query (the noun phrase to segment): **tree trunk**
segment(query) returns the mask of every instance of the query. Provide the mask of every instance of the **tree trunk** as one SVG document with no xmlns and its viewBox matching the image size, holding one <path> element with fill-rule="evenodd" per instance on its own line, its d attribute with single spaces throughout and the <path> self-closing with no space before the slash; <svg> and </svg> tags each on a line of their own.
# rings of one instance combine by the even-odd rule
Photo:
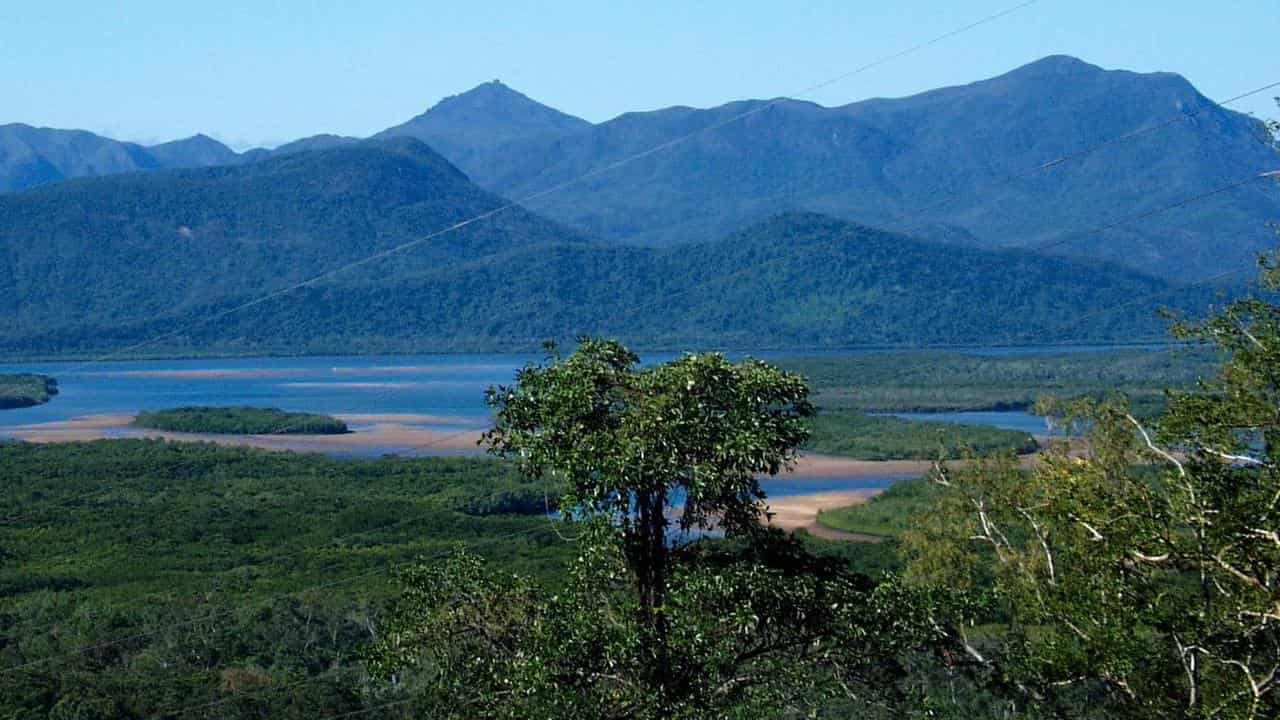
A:
<svg viewBox="0 0 1280 720">
<path fill-rule="evenodd" d="M 662 697 L 666 697 L 666 689 L 672 681 L 667 621 L 664 608 L 668 569 L 668 548 L 666 540 L 667 519 L 665 514 L 666 496 L 665 489 L 660 487 L 650 491 L 637 493 L 637 524 L 635 536 L 632 540 L 634 566 L 643 622 L 649 629 L 653 638 L 656 663 L 654 680 Z"/>
</svg>

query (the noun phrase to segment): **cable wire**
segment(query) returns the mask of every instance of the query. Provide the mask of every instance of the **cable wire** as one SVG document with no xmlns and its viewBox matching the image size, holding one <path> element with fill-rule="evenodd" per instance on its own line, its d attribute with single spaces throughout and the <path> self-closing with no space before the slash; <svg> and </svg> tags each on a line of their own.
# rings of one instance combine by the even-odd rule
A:
<svg viewBox="0 0 1280 720">
<path fill-rule="evenodd" d="M 740 121 L 765 111 L 792 98 L 779 97 L 754 108 L 708 126 L 688 133 L 525 196 L 418 238 L 394 246 L 278 289 L 148 339 L 85 362 L 78 369 L 127 355 L 195 328 L 200 327 L 307 287 L 315 285 L 335 276 L 379 260 L 406 252 L 434 239 L 519 207 L 574 185 L 661 152 L 701 135 Z M 881 57 L 854 69 L 809 86 L 792 96 L 802 97 L 897 59 L 913 54 L 949 39 L 991 23 L 1036 4 L 1041 0 L 1027 0 L 902 50 Z"/>
</svg>

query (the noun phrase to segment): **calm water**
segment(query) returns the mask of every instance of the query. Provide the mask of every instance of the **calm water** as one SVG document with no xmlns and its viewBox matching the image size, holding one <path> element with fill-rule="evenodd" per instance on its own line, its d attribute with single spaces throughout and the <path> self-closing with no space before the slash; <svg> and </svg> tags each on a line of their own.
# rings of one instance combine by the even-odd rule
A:
<svg viewBox="0 0 1280 720">
<path fill-rule="evenodd" d="M 487 386 L 510 382 L 516 370 L 534 357 L 503 355 L 451 355 L 435 356 L 269 358 L 136 361 L 89 364 L 76 362 L 0 365 L 0 372 L 36 372 L 52 375 L 59 380 L 60 394 L 50 403 L 32 408 L 0 411 L 0 438 L 12 433 L 15 427 L 71 420 L 91 415 L 127 414 L 182 405 L 244 405 L 277 407 L 287 410 L 343 415 L 409 414 L 427 416 L 414 425 L 444 431 L 485 427 L 490 413 L 482 400 Z M 774 498 L 839 490 L 884 488 L 902 475 L 863 477 L 775 478 L 761 481 L 767 495 Z M 987 425 L 1044 434 L 1044 420 L 1025 412 L 961 412 L 905 415 L 914 418 Z M 373 456 L 412 449 L 412 445 L 375 445 L 337 448 L 321 444 L 298 447 L 345 456 Z M 796 353 L 758 353 L 758 357 L 775 358 Z M 1018 348 L 984 350 L 1017 355 Z M 1027 348 L 1024 352 L 1043 352 L 1044 348 Z"/>
<path fill-rule="evenodd" d="M 766 478 L 761 480 L 761 487 L 769 498 L 779 498 L 796 495 L 803 495 L 855 489 L 883 489 L 896 480 L 917 477 L 917 475 L 878 475 L 874 476 L 803 478 Z"/>
<path fill-rule="evenodd" d="M 102 363 L 81 368 L 82 363 L 49 363 L 0 366 L 0 372 L 40 372 L 58 378 L 59 394 L 52 402 L 37 407 L 6 411 L 0 416 L 0 427 L 65 420 L 87 415 L 127 413 L 186 405 L 245 405 L 278 407 L 286 410 L 343 414 L 408 413 L 445 416 L 482 423 L 488 414 L 482 396 L 488 385 L 509 382 L 526 359 L 507 355 L 475 356 L 268 358 L 213 360 L 175 360 Z"/>
<path fill-rule="evenodd" d="M 126 414 L 185 405 L 251 405 L 330 414 L 412 414 L 433 416 L 417 424 L 439 430 L 484 426 L 489 414 L 483 400 L 484 390 L 491 385 L 510 382 L 516 370 L 535 356 L 491 355 L 432 355 L 424 356 L 203 359 L 82 363 L 0 364 L 0 372 L 38 372 L 52 375 L 59 380 L 60 394 L 48 405 L 0 412 L 0 438 L 17 426 L 64 421 L 91 415 Z M 1043 419 L 1026 412 L 956 412 L 901 415 L 912 418 L 986 425 L 1042 434 L 1047 430 Z M 1116 346 L 975 348 L 962 352 L 1005 355 L 1111 350 Z M 397 450 L 389 445 L 363 449 L 357 454 L 375 454 Z M 757 357 L 796 356 L 795 352 L 762 352 Z M 646 359 L 657 361 L 667 358 L 654 355 Z"/>
<path fill-rule="evenodd" d="M 1035 435 L 1049 435 L 1050 431 L 1045 418 L 1025 411 L 964 411 L 962 412 L 913 413 L 891 413 L 895 416 L 915 420 L 937 421 L 987 426 L 1024 432 Z"/>
</svg>

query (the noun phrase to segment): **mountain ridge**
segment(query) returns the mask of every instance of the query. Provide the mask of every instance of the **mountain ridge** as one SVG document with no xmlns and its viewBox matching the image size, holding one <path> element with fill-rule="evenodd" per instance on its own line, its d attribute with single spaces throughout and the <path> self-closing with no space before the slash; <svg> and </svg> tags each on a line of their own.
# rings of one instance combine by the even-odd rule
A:
<svg viewBox="0 0 1280 720">
<path fill-rule="evenodd" d="M 797 99 L 739 100 L 708 109 L 679 106 L 623 114 L 597 125 L 560 112 L 494 81 L 442 100 L 425 112 L 376 135 L 421 138 L 483 188 L 506 197 L 528 197 L 554 186 L 558 191 L 535 202 L 537 212 L 601 240 L 657 245 L 707 241 L 784 211 L 811 211 L 958 244 L 989 247 L 1055 245 L 1054 252 L 1077 257 L 1097 257 L 1185 282 L 1243 266 L 1274 241 L 1266 222 L 1280 214 L 1280 197 L 1260 183 L 1103 233 L 1059 243 L 1061 236 L 1161 207 L 1279 164 L 1257 121 L 1214 105 L 1179 74 L 1107 70 L 1070 56 L 1054 54 L 992 78 L 897 98 L 874 98 L 832 107 Z M 0 189 L 62 181 L 68 176 L 246 162 L 359 142 L 354 138 L 318 134 L 270 150 L 189 152 L 175 158 L 162 151 L 171 146 L 194 146 L 201 136 L 150 147 L 78 136 L 88 155 L 103 159 L 74 162 L 7 142 L 0 126 Z"/>
<path fill-rule="evenodd" d="M 829 108 L 801 101 L 741 101 L 707 109 L 668 108 L 647 113 L 629 113 L 550 143 L 523 141 L 454 159 L 480 185 L 507 196 L 526 197 L 680 137 L 686 138 L 658 155 L 646 156 L 538 201 L 533 208 L 602 239 L 658 245 L 706 239 L 784 210 L 811 210 L 876 225 L 902 221 L 962 230 L 984 246 L 1034 246 L 1057 235 L 1172 202 L 1279 164 L 1257 121 L 1214 105 L 1179 74 L 1105 70 L 1068 56 L 1051 56 L 996 77 L 901 98 L 877 98 Z M 1102 257 L 1178 279 L 1195 280 L 1189 273 L 1248 264 L 1256 251 L 1270 247 L 1272 237 L 1264 221 L 1280 213 L 1280 199 L 1258 185 L 1214 200 L 1212 219 L 1197 206 L 1154 221 L 1146 228 L 1128 228 L 1057 249 L 1064 254 Z M 1054 166 L 1051 161 L 1074 153 L 1080 156 Z M 949 203 L 923 214 L 942 198 Z M 1096 146 L 1127 135 L 1127 141 Z M 736 123 L 724 122 L 754 110 Z M 1028 175 L 1011 183 L 1009 175 Z"/>
<path fill-rule="evenodd" d="M 411 139 L 394 139 L 320 151 L 282 155 L 252 164 L 81 178 L 0 197 L 0 248 L 0 333 L 16 338 L 54 329 L 88 337 L 150 316 L 163 324 L 198 307 L 229 306 L 354 263 L 470 217 L 504 207 L 507 202 L 472 185 L 461 172 L 428 147 Z M 485 223 L 472 225 L 381 261 L 383 272 L 408 263 L 443 264 L 454 258 L 531 242 L 580 241 L 572 231 L 515 207 Z M 374 269 L 360 266 L 348 274 L 358 279 Z"/>
<path fill-rule="evenodd" d="M 374 139 L 404 136 L 412 137 L 428 144 L 447 156 L 456 157 L 478 150 L 495 148 L 517 140 L 550 140 L 591 127 L 591 123 L 538 102 L 494 79 L 463 93 L 446 97 L 427 110 L 405 122 L 376 133 Z"/>
<path fill-rule="evenodd" d="M 442 156 L 413 138 L 396 138 L 277 156 L 252 164 L 82 178 L 1 197 L 0 253 L 0 355 L 106 352 L 162 335 L 159 351 L 243 353 L 406 352 L 534 349 L 545 338 L 569 340 L 582 333 L 611 334 L 648 346 L 700 345 L 732 348 L 910 343 L 923 345 L 994 341 L 1037 333 L 1051 339 L 1071 329 L 1065 319 L 1173 288 L 1165 281 L 1118 268 L 1039 256 L 1025 251 L 964 248 L 891 234 L 810 213 L 785 214 L 715 241 L 659 249 L 590 240 L 478 188 Z M 1085 327 L 1088 340 L 1158 336 L 1163 323 L 1142 307 Z M 434 233 L 479 215 L 487 218 L 445 234 Z"/>
</svg>

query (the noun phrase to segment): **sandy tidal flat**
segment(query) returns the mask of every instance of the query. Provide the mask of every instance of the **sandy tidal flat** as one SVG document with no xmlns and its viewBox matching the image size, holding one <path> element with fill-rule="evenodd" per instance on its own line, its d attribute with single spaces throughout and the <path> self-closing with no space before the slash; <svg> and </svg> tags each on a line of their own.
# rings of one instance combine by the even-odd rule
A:
<svg viewBox="0 0 1280 720">
<path fill-rule="evenodd" d="M 865 502 L 882 491 L 878 489 L 861 489 L 857 490 L 844 490 L 783 497 L 769 501 L 769 509 L 773 516 L 769 522 L 772 526 L 791 531 L 802 529 L 817 537 L 838 540 L 868 542 L 880 542 L 882 538 L 872 535 L 845 532 L 831 529 L 819 524 L 817 518 L 818 512 Z"/>
<path fill-rule="evenodd" d="M 435 416 L 394 415 L 338 416 L 347 421 L 364 422 L 373 421 L 372 425 L 357 428 L 353 433 L 333 435 L 248 435 L 170 432 L 134 427 L 132 414 L 107 414 L 85 416 L 62 421 L 15 426 L 0 430 L 0 434 L 25 441 L 42 443 L 84 441 L 111 438 L 163 438 L 167 440 L 249 446 L 266 449 L 320 452 L 339 454 L 367 454 L 372 450 L 403 453 L 422 451 L 451 452 L 478 451 L 477 443 L 483 430 L 472 419 Z M 438 422 L 458 427 L 445 430 L 415 425 L 410 422 Z"/>
<path fill-rule="evenodd" d="M 833 477 L 857 477 L 926 474 L 932 466 L 933 462 L 908 460 L 898 461 L 884 461 L 864 460 L 817 454 L 805 453 L 800 456 L 793 470 L 780 476 L 785 477 L 810 478 Z"/>
<path fill-rule="evenodd" d="M 110 438 L 163 438 L 167 440 L 257 447 L 262 449 L 359 455 L 397 452 L 405 454 L 478 453 L 482 429 L 474 418 L 404 413 L 337 414 L 336 417 L 354 426 L 354 432 L 337 435 L 239 435 L 167 432 L 134 427 L 132 414 L 89 415 L 61 421 L 0 428 L 0 434 L 31 442 L 44 443 L 82 441 Z M 786 496 L 769 500 L 773 526 L 789 530 L 804 529 L 814 536 L 838 540 L 879 541 L 879 537 L 840 532 L 818 525 L 817 512 L 867 501 L 882 490 L 863 488 Z M 929 461 L 871 461 L 804 453 L 793 470 L 780 479 L 907 476 L 922 475 L 932 467 Z M 446 425 L 444 429 L 424 425 Z"/>
</svg>

